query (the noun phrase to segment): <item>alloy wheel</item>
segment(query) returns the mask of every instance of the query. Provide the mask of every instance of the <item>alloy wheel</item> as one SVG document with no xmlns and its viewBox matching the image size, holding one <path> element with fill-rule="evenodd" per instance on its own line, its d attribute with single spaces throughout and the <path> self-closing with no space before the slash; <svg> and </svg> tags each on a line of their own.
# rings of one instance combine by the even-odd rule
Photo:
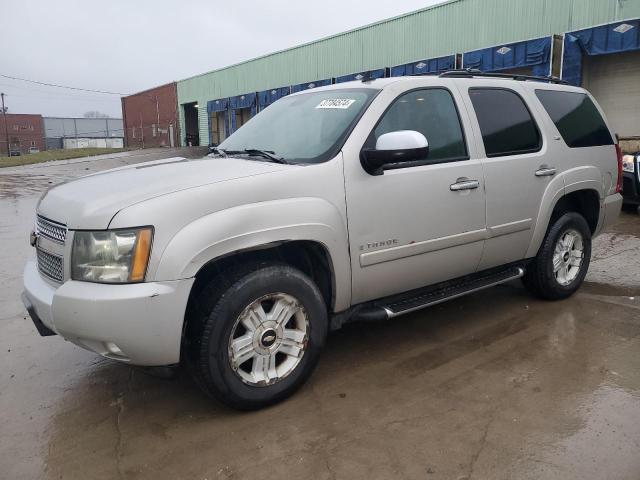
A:
<svg viewBox="0 0 640 480">
<path fill-rule="evenodd" d="M 236 320 L 230 336 L 228 350 L 231 367 L 244 383 L 253 386 L 268 386 L 280 381 L 294 371 L 301 361 L 307 348 L 309 329 L 309 322 L 307 314 L 298 300 L 292 296 L 284 293 L 274 293 L 258 298 L 245 308 Z"/>
</svg>

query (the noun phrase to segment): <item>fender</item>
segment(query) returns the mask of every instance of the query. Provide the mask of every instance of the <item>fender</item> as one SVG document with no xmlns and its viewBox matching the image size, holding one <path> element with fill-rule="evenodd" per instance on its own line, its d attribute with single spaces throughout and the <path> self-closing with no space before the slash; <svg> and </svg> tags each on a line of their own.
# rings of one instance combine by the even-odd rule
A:
<svg viewBox="0 0 640 480">
<path fill-rule="evenodd" d="M 603 197 L 603 181 L 601 173 L 598 168 L 591 166 L 583 166 L 560 173 L 550 184 L 543 197 L 541 202 L 537 220 L 529 247 L 528 247 L 525 258 L 530 258 L 535 257 L 544 239 L 553 212 L 557 204 L 564 195 L 580 190 L 596 190 L 601 200 Z"/>
<path fill-rule="evenodd" d="M 315 241 L 323 245 L 329 255 L 335 283 L 335 308 L 338 312 L 350 306 L 351 277 L 346 224 L 338 209 L 326 200 L 306 197 L 277 200 L 248 204 L 223 210 L 201 217 L 182 228 L 166 245 L 155 274 L 156 279 L 169 278 L 192 278 L 207 262 L 240 251 L 284 241 L 297 240 Z"/>
</svg>

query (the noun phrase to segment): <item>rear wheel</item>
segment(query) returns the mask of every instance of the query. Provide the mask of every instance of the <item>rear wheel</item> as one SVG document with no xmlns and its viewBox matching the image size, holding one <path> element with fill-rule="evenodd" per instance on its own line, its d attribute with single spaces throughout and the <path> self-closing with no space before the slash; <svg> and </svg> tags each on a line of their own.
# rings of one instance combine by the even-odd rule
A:
<svg viewBox="0 0 640 480">
<path fill-rule="evenodd" d="M 200 387 L 211 396 L 234 408 L 241 409 L 255 409 L 283 400 L 301 386 L 314 369 L 327 334 L 327 309 L 319 290 L 312 280 L 298 270 L 286 265 L 267 264 L 240 268 L 213 279 L 194 301 L 190 313 L 189 324 L 200 326 L 187 332 L 191 337 L 187 355 L 189 368 Z"/>
<path fill-rule="evenodd" d="M 573 294 L 581 285 L 586 275 L 590 263 L 591 251 L 591 232 L 585 219 L 580 215 L 574 212 L 569 212 L 559 217 L 550 227 L 536 258 L 531 262 L 523 279 L 525 286 L 536 295 L 544 299 L 555 300 L 566 298 Z"/>
</svg>

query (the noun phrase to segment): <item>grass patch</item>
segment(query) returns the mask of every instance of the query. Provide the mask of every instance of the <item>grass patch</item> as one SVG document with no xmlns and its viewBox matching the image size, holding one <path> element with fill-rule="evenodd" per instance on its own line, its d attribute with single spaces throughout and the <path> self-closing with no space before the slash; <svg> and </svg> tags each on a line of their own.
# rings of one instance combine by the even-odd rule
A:
<svg viewBox="0 0 640 480">
<path fill-rule="evenodd" d="M 125 151 L 128 149 L 98 148 L 85 148 L 83 149 L 55 150 L 51 150 L 30 154 L 13 157 L 8 157 L 4 156 L 0 157 L 0 168 L 5 167 L 25 165 L 46 162 L 56 160 L 62 160 L 86 157 L 91 156 Z"/>
</svg>

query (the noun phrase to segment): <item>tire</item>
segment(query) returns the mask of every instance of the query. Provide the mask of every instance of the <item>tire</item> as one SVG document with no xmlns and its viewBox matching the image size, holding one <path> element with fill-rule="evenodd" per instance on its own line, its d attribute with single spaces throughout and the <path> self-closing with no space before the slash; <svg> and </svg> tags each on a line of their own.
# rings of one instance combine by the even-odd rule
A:
<svg viewBox="0 0 640 480">
<path fill-rule="evenodd" d="M 580 214 L 573 212 L 568 212 L 556 219 L 549 228 L 537 255 L 528 266 L 523 281 L 525 285 L 534 295 L 547 300 L 558 300 L 567 298 L 577 291 L 581 285 L 587 273 L 591 257 L 591 231 L 585 219 Z M 554 261 L 558 262 L 561 258 L 560 268 L 557 263 L 554 269 Z M 580 254 L 580 259 L 576 257 Z"/>
<path fill-rule="evenodd" d="M 300 271 L 287 265 L 268 263 L 241 266 L 216 277 L 193 299 L 189 313 L 187 334 L 189 338 L 186 354 L 187 366 L 196 382 L 206 394 L 233 408 L 241 410 L 253 410 L 276 403 L 292 395 L 306 380 L 314 370 L 327 335 L 328 325 L 327 307 L 318 288 L 312 280 Z"/>
</svg>

